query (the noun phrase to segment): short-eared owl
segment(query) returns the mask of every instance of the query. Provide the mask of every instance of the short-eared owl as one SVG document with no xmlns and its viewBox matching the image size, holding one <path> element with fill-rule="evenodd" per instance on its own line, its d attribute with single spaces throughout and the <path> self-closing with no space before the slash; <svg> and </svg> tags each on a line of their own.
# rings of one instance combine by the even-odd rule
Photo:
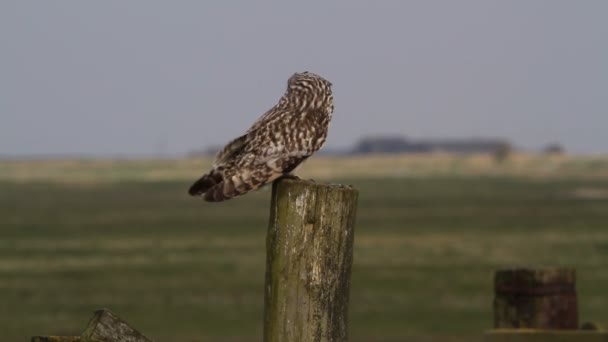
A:
<svg viewBox="0 0 608 342">
<path fill-rule="evenodd" d="M 286 92 L 276 105 L 259 118 L 245 134 L 231 141 L 217 155 L 212 169 L 193 184 L 188 191 L 191 196 L 202 196 L 206 201 L 219 202 L 244 194 L 267 184 L 284 175 L 288 175 L 301 163 L 322 147 L 325 141 L 334 107 L 330 82 L 315 74 L 308 72 L 294 74 L 288 79 Z"/>
</svg>

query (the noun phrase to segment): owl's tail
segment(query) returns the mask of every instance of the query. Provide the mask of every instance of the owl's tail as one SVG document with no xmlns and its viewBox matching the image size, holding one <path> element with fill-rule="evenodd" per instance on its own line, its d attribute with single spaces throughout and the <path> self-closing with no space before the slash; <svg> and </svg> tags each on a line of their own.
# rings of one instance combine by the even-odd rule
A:
<svg viewBox="0 0 608 342">
<path fill-rule="evenodd" d="M 191 196 L 202 196 L 207 192 L 214 186 L 222 182 L 223 178 L 221 173 L 214 169 L 208 173 L 202 176 L 202 177 L 192 184 L 188 191 Z"/>
<path fill-rule="evenodd" d="M 267 174 L 262 177 L 246 177 L 244 180 L 241 174 L 234 175 L 225 179 L 221 172 L 213 170 L 211 172 L 203 176 L 192 185 L 189 190 L 189 194 L 193 196 L 203 196 L 205 201 L 214 202 L 221 202 L 246 193 L 256 189 L 272 181 L 282 175 L 280 173 L 272 174 Z"/>
</svg>

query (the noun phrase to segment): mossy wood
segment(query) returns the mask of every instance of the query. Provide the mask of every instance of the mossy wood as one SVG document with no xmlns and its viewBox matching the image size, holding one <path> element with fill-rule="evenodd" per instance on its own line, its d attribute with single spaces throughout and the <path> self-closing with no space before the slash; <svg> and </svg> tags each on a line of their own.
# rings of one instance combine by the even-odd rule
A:
<svg viewBox="0 0 608 342">
<path fill-rule="evenodd" d="M 347 341 L 348 336 L 347 325 L 351 270 L 353 257 L 354 230 L 358 192 L 353 188 L 340 185 L 328 185 L 307 181 L 282 179 L 273 184 L 270 220 L 267 238 L 267 255 L 265 295 L 264 342 L 289 342 Z"/>
<path fill-rule="evenodd" d="M 119 317 L 109 310 L 105 309 L 101 309 L 96 311 L 82 335 L 77 337 L 71 336 L 36 336 L 31 339 L 31 342 L 152 342 L 150 340 Z"/>
<path fill-rule="evenodd" d="M 577 299 L 575 285 L 575 269 L 510 269 L 495 272 L 494 328 L 523 328 L 546 329 L 578 329 Z"/>
</svg>

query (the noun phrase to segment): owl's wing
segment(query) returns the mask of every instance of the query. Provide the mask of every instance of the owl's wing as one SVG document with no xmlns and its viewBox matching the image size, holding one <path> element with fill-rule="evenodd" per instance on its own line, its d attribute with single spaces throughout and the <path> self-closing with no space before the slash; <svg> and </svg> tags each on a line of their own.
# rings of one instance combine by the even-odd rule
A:
<svg viewBox="0 0 608 342">
<path fill-rule="evenodd" d="M 289 115 L 289 111 L 285 109 L 280 109 L 275 106 L 269 110 L 256 120 L 252 125 L 247 132 L 247 134 L 255 133 L 257 131 L 263 130 L 272 124 L 280 121 L 284 121 Z"/>
<path fill-rule="evenodd" d="M 300 122 L 296 124 L 287 120 L 268 120 L 264 126 L 261 126 L 256 130 L 249 133 L 251 142 L 248 146 L 255 150 L 253 153 L 256 157 L 252 164 L 262 166 L 263 164 L 275 172 L 283 174 L 289 173 L 317 150 L 313 148 L 311 141 L 317 139 L 317 133 L 313 131 L 306 131 L 307 126 Z"/>
<path fill-rule="evenodd" d="M 230 142 L 217 156 L 216 166 L 222 177 L 209 188 L 205 190 L 204 197 L 206 201 L 221 201 L 241 195 L 271 182 L 283 175 L 291 172 L 319 148 L 314 142 L 324 135 L 320 130 L 313 128 L 315 118 L 311 116 L 308 121 L 302 120 L 286 110 L 276 110 L 271 113 L 267 113 L 250 128 L 246 134 Z"/>
<path fill-rule="evenodd" d="M 214 164 L 215 168 L 220 167 L 226 164 L 239 154 L 250 152 L 253 149 L 255 149 L 255 143 L 260 143 L 256 140 L 258 136 L 269 136 L 273 130 L 277 129 L 278 123 L 289 113 L 286 111 L 278 111 L 275 109 L 271 109 L 263 115 L 249 128 L 245 134 L 229 142 L 217 155 Z M 248 142 L 254 142 L 254 144 L 248 144 Z"/>
<path fill-rule="evenodd" d="M 214 163 L 214 168 L 222 167 L 226 164 L 239 153 L 243 151 L 245 147 L 248 136 L 245 134 L 233 140 L 226 145 L 216 156 Z"/>
</svg>

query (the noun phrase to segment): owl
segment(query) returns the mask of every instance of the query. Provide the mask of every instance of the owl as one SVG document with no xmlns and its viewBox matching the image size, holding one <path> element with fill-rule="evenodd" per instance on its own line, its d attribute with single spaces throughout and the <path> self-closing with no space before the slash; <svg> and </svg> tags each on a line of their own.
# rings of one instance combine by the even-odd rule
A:
<svg viewBox="0 0 608 342">
<path fill-rule="evenodd" d="M 290 176 L 296 167 L 321 148 L 325 142 L 334 107 L 331 83 L 320 76 L 309 72 L 295 73 L 288 79 L 286 91 L 277 104 L 260 117 L 245 133 L 231 141 L 217 154 L 211 170 L 195 182 L 189 189 L 189 195 L 199 196 L 210 202 L 218 202 L 227 200 L 261 187 L 283 176 Z"/>
</svg>

